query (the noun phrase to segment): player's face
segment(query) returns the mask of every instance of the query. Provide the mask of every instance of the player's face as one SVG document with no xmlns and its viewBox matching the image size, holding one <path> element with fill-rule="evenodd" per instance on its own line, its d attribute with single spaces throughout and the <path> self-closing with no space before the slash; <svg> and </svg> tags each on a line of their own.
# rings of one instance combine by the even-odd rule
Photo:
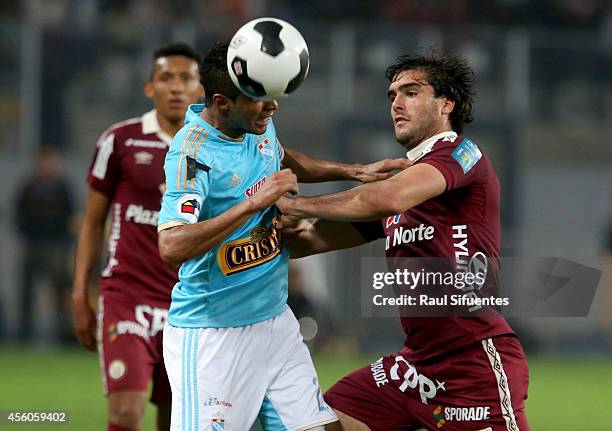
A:
<svg viewBox="0 0 612 431">
<path fill-rule="evenodd" d="M 231 115 L 231 128 L 240 134 L 249 133 L 260 135 L 266 131 L 271 118 L 278 106 L 277 100 L 267 101 L 256 100 L 240 94 L 232 104 Z"/>
<path fill-rule="evenodd" d="M 200 79 L 198 65 L 194 60 L 180 55 L 175 55 L 160 58 L 155 62 L 151 81 L 145 85 L 145 94 L 153 99 L 155 107 L 161 116 L 172 123 L 182 122 L 187 108 L 189 104 L 196 103 L 203 94 L 203 90 L 199 80 Z"/>
<path fill-rule="evenodd" d="M 426 139 L 445 130 L 447 119 L 448 101 L 444 98 L 434 98 L 434 88 L 428 84 L 425 73 L 418 70 L 407 70 L 399 73 L 389 87 L 388 92 L 391 115 L 393 122 L 396 140 L 407 149 L 411 149 Z"/>
</svg>

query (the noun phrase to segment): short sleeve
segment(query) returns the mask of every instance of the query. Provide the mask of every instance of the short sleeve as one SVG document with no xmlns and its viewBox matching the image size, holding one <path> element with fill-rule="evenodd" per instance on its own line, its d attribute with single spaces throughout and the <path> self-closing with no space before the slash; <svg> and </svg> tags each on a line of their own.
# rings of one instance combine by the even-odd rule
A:
<svg viewBox="0 0 612 431">
<path fill-rule="evenodd" d="M 101 135 L 97 142 L 93 160 L 87 175 L 87 181 L 91 188 L 104 194 L 112 198 L 121 177 L 120 162 L 120 157 L 117 150 L 116 139 L 115 133 L 111 131 Z"/>
<path fill-rule="evenodd" d="M 371 242 L 381 238 L 384 238 L 385 234 L 380 219 L 375 221 L 361 222 L 352 222 L 351 224 L 363 237 L 367 242 Z"/>
<path fill-rule="evenodd" d="M 285 151 L 278 138 L 276 138 L 277 150 L 278 159 L 281 163 L 283 160 L 285 155 Z"/>
<path fill-rule="evenodd" d="M 166 190 L 163 196 L 158 225 L 158 231 L 179 225 L 197 223 L 209 189 L 209 179 L 210 161 L 208 165 L 198 154 L 197 159 L 190 157 L 182 149 L 185 139 L 181 138 L 180 131 L 175 138 L 166 156 L 164 168 L 166 183 Z"/>
<path fill-rule="evenodd" d="M 445 178 L 447 185 L 446 191 L 467 186 L 477 180 L 481 178 L 485 171 L 482 160 L 482 153 L 476 144 L 467 138 L 463 138 L 461 142 L 457 145 L 446 145 L 438 149 L 435 149 L 416 163 L 427 163 L 437 168 Z"/>
</svg>

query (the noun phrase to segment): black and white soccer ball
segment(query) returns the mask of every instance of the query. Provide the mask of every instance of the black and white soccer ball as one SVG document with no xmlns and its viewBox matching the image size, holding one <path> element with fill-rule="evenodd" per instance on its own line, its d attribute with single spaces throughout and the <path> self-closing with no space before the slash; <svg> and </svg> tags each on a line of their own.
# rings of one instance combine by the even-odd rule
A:
<svg viewBox="0 0 612 431">
<path fill-rule="evenodd" d="M 230 43 L 227 55 L 227 64 L 230 77 L 236 86 L 246 95 L 252 98 L 262 100 L 271 100 L 286 97 L 297 89 L 306 77 L 309 67 L 309 54 L 305 40 L 297 29 L 286 21 L 274 18 L 260 18 L 251 21 L 240 28 L 233 37 Z"/>
</svg>

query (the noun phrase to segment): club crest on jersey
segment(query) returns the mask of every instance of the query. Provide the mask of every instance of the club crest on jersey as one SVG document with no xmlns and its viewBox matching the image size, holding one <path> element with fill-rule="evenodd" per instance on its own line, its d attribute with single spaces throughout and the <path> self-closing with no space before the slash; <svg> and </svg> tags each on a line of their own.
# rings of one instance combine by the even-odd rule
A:
<svg viewBox="0 0 612 431">
<path fill-rule="evenodd" d="M 249 237 L 240 239 L 223 244 L 220 248 L 217 254 L 217 259 L 220 269 L 226 275 L 230 275 L 251 268 L 261 265 L 275 258 L 280 252 L 282 248 L 280 232 L 276 230 L 273 226 L 266 226 L 260 225 L 251 230 Z"/>
<path fill-rule="evenodd" d="M 386 223 L 386 228 L 388 228 L 393 225 L 399 223 L 401 216 L 401 214 L 398 214 L 387 218 Z"/>
<path fill-rule="evenodd" d="M 212 431 L 221 431 L 225 430 L 225 420 L 222 414 L 218 413 L 216 414 L 215 414 L 211 420 L 211 425 Z"/>
<path fill-rule="evenodd" d="M 134 153 L 134 159 L 136 164 L 145 165 L 150 165 L 154 157 L 153 154 L 150 153 L 146 151 L 139 151 L 141 152 Z"/>
<path fill-rule="evenodd" d="M 258 149 L 266 161 L 271 161 L 274 155 L 274 152 L 269 146 L 270 141 L 266 138 L 258 144 Z"/>
<path fill-rule="evenodd" d="M 458 162 L 462 169 L 464 174 L 465 174 L 471 170 L 481 158 L 482 154 L 477 145 L 470 140 L 466 138 L 456 147 L 451 156 Z"/>
<path fill-rule="evenodd" d="M 180 215 L 186 219 L 190 223 L 196 223 L 198 220 L 200 212 L 202 199 L 199 195 L 193 194 L 183 194 L 178 201 L 178 210 Z"/>
</svg>

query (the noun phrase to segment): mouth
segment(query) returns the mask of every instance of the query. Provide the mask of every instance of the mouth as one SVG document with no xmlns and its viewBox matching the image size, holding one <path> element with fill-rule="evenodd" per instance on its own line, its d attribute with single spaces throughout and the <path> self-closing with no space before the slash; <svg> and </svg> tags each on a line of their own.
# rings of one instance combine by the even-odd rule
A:
<svg viewBox="0 0 612 431">
<path fill-rule="evenodd" d="M 269 124 L 270 120 L 270 116 L 263 118 L 255 122 L 255 124 L 259 127 L 265 127 Z"/>
<path fill-rule="evenodd" d="M 172 108 L 181 108 L 185 107 L 185 103 L 183 100 L 179 99 L 172 99 L 171 101 L 170 99 L 169 106 Z"/>
<path fill-rule="evenodd" d="M 398 125 L 403 122 L 409 122 L 409 120 L 405 118 L 401 117 L 395 117 L 394 120 L 393 119 L 395 125 Z"/>
</svg>

